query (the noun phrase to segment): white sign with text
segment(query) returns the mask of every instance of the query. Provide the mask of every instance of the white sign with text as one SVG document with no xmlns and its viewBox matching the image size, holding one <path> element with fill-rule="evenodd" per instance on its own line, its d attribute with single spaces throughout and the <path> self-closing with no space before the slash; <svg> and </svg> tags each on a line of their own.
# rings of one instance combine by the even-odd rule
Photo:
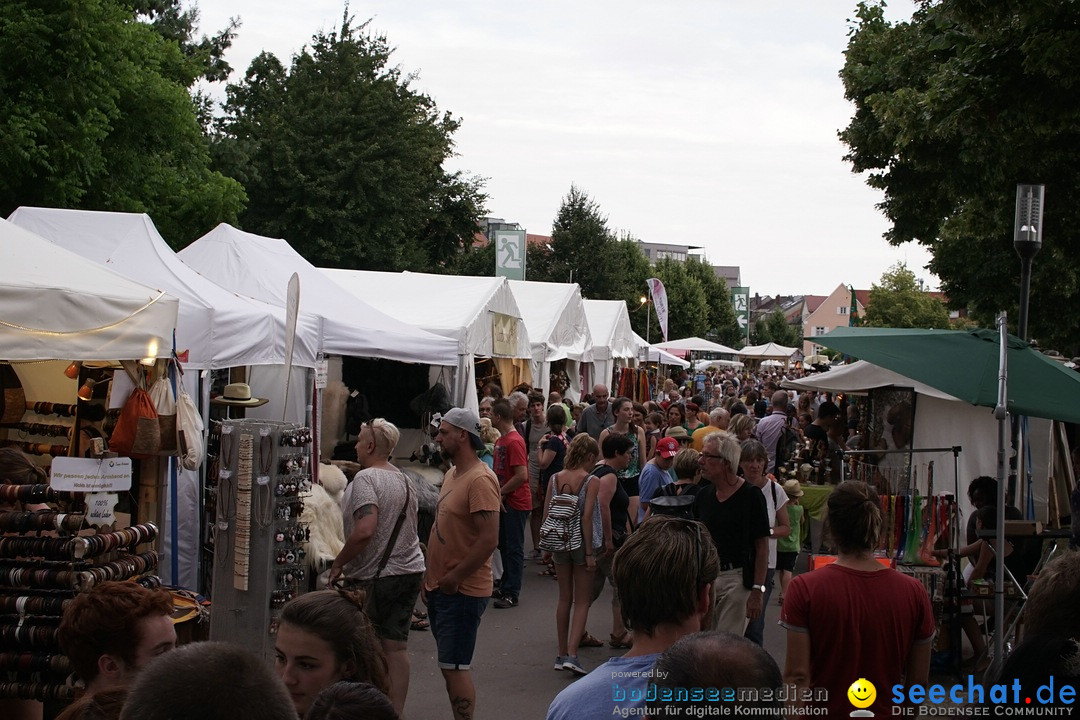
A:
<svg viewBox="0 0 1080 720">
<path fill-rule="evenodd" d="M 53 489 L 80 492 L 116 492 L 130 490 L 132 483 L 132 466 L 131 459 L 122 457 L 95 459 L 56 457 L 52 462 L 50 485 Z"/>
</svg>

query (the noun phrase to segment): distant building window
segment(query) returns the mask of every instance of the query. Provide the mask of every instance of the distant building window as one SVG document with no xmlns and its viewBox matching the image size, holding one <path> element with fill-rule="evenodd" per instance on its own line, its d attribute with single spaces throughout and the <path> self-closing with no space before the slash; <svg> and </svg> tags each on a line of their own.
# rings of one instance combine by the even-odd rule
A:
<svg viewBox="0 0 1080 720">
<path fill-rule="evenodd" d="M 837 309 L 837 314 L 842 315 L 847 315 L 849 310 L 848 306 L 844 305 L 845 306 L 839 306 Z"/>
<path fill-rule="evenodd" d="M 828 330 L 828 328 L 821 326 L 815 326 L 813 330 L 813 336 L 820 336 L 826 334 Z"/>
</svg>

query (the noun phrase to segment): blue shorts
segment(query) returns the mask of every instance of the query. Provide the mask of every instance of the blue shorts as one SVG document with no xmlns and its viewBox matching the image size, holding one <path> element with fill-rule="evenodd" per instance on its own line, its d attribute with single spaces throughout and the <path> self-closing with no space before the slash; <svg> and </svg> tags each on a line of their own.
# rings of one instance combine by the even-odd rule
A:
<svg viewBox="0 0 1080 720">
<path fill-rule="evenodd" d="M 458 593 L 450 595 L 436 589 L 428 592 L 427 603 L 430 627 L 438 649 L 438 665 L 440 669 L 453 670 L 469 670 L 471 663 L 481 617 L 489 601 L 489 597 L 474 597 Z"/>
</svg>

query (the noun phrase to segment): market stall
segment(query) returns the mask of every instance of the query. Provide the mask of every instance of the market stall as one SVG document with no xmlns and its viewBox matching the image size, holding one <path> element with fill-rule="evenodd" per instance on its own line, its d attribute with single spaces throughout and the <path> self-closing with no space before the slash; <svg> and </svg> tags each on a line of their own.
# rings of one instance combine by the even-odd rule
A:
<svg viewBox="0 0 1080 720">
<path fill-rule="evenodd" d="M 583 389 L 589 393 L 594 384 L 607 384 L 615 393 L 616 381 L 614 377 L 617 368 L 631 367 L 636 364 L 640 347 L 630 323 L 628 311 L 624 300 L 593 300 L 587 299 L 583 302 L 593 343 L 592 354 L 587 356 L 583 374 Z"/>
<path fill-rule="evenodd" d="M 528 332 L 522 318 L 522 314 L 506 279 L 501 277 L 469 277 L 415 273 L 396 273 L 322 268 L 322 272 L 356 297 L 369 303 L 382 312 L 412 326 L 456 341 L 458 354 L 457 373 L 453 403 L 476 409 L 479 403 L 474 389 L 476 358 L 491 358 L 498 369 L 505 390 L 524 382 L 531 382 L 529 364 L 533 356 Z"/>
<path fill-rule="evenodd" d="M 593 346 L 579 286 L 575 284 L 551 283 L 509 280 L 509 285 L 519 308 L 534 351 L 530 368 L 534 386 L 542 388 L 545 398 L 551 390 L 551 364 L 565 359 L 565 370 L 570 384 L 565 395 L 575 402 L 581 398 L 580 375 L 580 363 Z"/>
</svg>

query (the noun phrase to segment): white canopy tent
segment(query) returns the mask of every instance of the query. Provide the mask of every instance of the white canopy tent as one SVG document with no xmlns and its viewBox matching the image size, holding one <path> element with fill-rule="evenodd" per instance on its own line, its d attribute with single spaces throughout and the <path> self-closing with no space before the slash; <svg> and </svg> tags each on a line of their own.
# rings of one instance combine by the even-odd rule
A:
<svg viewBox="0 0 1080 720">
<path fill-rule="evenodd" d="M 782 346 L 772 342 L 765 344 L 745 347 L 736 352 L 741 358 L 748 359 L 770 359 L 788 361 L 797 352 L 797 348 L 793 348 Z"/>
<path fill-rule="evenodd" d="M 571 383 L 566 395 L 575 402 L 581 397 L 580 378 L 580 362 L 591 349 L 592 342 L 579 286 L 575 284 L 552 283 L 510 280 L 509 286 L 522 313 L 522 318 L 529 336 L 533 354 L 530 370 L 534 385 L 542 387 L 545 397 L 550 391 L 550 363 L 559 360 L 567 360 L 567 373 Z"/>
<path fill-rule="evenodd" d="M 735 349 L 698 337 L 689 337 L 656 344 L 656 346 L 670 353 L 685 357 L 689 352 L 706 352 L 731 355 L 738 353 Z"/>
<path fill-rule="evenodd" d="M 966 492 L 967 484 L 976 477 L 983 475 L 994 477 L 997 471 L 997 424 L 992 409 L 971 405 L 924 384 L 865 361 L 857 361 L 849 365 L 796 380 L 783 381 L 782 386 L 789 389 L 839 393 L 865 393 L 872 389 L 890 387 L 914 389 L 916 395 L 912 448 L 934 448 L 960 446 L 962 450 L 958 456 L 959 502 L 964 519 L 972 511 Z M 1030 417 L 1034 496 L 1038 507 L 1045 508 L 1048 488 L 1051 421 Z M 935 490 L 953 490 L 953 457 L 951 452 L 939 453 L 921 453 L 913 457 L 913 462 L 921 467 L 932 461 L 935 465 Z M 925 471 L 919 474 L 921 492 L 926 492 Z"/>
<path fill-rule="evenodd" d="M 690 363 L 676 356 L 669 353 L 655 345 L 649 345 L 645 340 L 635 333 L 634 337 L 640 346 L 644 347 L 648 347 L 648 354 L 647 358 L 648 362 L 654 362 L 664 365 L 673 366 L 685 369 L 690 368 Z"/>
<path fill-rule="evenodd" d="M 281 309 L 236 294 L 208 280 L 182 262 L 168 246 L 146 214 L 85 211 L 44 208 L 21 207 L 11 214 L 11 221 L 85 258 L 122 274 L 131 279 L 158 287 L 181 299 L 176 327 L 177 351 L 189 351 L 186 367 L 200 369 L 284 363 L 285 319 Z M 298 325 L 294 361 L 299 366 L 314 367 L 317 328 L 311 321 Z"/>
<path fill-rule="evenodd" d="M 474 391 L 474 365 L 476 357 L 489 357 L 494 359 L 507 384 L 514 385 L 519 381 L 528 382 L 528 362 L 532 357 L 528 332 L 522 319 L 522 314 L 506 279 L 501 277 L 470 277 L 414 273 L 397 273 L 321 268 L 323 273 L 355 296 L 369 303 L 382 312 L 410 325 L 456 341 L 458 357 L 454 404 L 477 409 L 478 400 Z"/>
<path fill-rule="evenodd" d="M 5 220 L 0 221 L 0 301 L 0 357 L 8 361 L 137 359 L 169 354 L 179 306 L 177 298 L 133 281 L 110 269 L 87 263 L 83 258 Z"/>
<path fill-rule="evenodd" d="M 590 377 L 586 378 L 586 388 L 598 383 L 611 384 L 616 365 L 630 365 L 637 359 L 640 345 L 631 326 L 625 300 L 593 300 L 587 299 L 583 302 L 593 344 L 591 356 L 585 359 L 592 364 Z"/>
</svg>

